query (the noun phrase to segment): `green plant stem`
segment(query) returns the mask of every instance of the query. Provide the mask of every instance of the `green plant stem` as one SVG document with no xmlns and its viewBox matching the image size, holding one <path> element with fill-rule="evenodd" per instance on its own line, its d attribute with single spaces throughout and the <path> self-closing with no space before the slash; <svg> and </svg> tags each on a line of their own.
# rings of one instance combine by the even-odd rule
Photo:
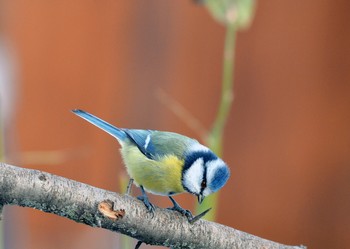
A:
<svg viewBox="0 0 350 249">
<path fill-rule="evenodd" d="M 223 134 L 225 125 L 230 111 L 234 96 L 233 93 L 233 86 L 234 56 L 236 36 L 237 29 L 235 24 L 227 24 L 226 29 L 226 33 L 224 50 L 223 59 L 223 73 L 222 84 L 221 97 L 217 115 L 213 124 L 211 131 L 208 136 L 207 140 L 207 144 L 210 149 L 220 157 L 222 156 L 223 138 Z M 196 210 L 199 214 L 210 207 L 213 209 L 204 217 L 208 220 L 215 220 L 217 212 L 218 192 L 207 197 L 201 205 L 197 205 Z"/>
<path fill-rule="evenodd" d="M 227 25 L 226 32 L 224 52 L 223 69 L 223 74 L 221 96 L 220 102 L 218 110 L 217 115 L 214 122 L 213 127 L 208 137 L 207 142 L 208 146 L 219 156 L 222 157 L 222 141 L 224 129 L 230 111 L 233 98 L 233 78 L 234 58 L 234 54 L 236 35 L 236 30 L 235 25 L 231 24 L 232 25 Z"/>
<path fill-rule="evenodd" d="M 120 248 L 127 249 L 132 249 L 134 248 L 133 243 L 134 245 L 134 239 L 128 236 L 121 234 L 119 235 L 120 241 Z M 128 184 L 129 184 L 129 177 L 125 174 L 121 174 L 119 178 L 119 182 L 120 182 L 119 186 L 120 188 L 119 192 L 122 193 L 126 193 Z M 131 195 L 131 192 L 130 193 Z"/>
</svg>

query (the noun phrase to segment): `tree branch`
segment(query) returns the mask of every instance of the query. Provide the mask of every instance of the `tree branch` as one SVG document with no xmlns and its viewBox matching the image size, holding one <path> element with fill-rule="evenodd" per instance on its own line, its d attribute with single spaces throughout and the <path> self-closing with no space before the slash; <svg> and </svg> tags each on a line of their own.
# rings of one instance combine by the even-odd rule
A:
<svg viewBox="0 0 350 249">
<path fill-rule="evenodd" d="M 258 248 L 299 249 L 303 247 L 295 246 L 286 246 L 251 235 L 217 223 L 200 220 L 192 225 L 188 223 L 187 219 L 176 212 L 160 208 L 156 208 L 154 217 L 146 211 L 143 203 L 132 197 L 96 188 L 85 184 L 37 170 L 27 169 L 13 166 L 0 162 L 0 205 L 15 205 L 33 208 L 46 212 L 55 214 L 94 227 L 99 227 L 130 236 L 145 243 L 155 245 L 161 245 L 173 248 L 213 248 L 217 249 L 238 248 Z M 113 202 L 114 209 L 120 210 L 114 219 L 103 216 L 98 207 L 107 200 Z"/>
</svg>

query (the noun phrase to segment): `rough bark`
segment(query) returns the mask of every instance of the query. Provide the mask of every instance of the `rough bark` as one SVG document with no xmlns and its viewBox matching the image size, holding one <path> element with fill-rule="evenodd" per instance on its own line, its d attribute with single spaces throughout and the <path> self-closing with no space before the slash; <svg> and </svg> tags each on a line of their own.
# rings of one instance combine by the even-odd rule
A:
<svg viewBox="0 0 350 249">
<path fill-rule="evenodd" d="M 55 214 L 91 226 L 104 228 L 108 230 L 125 234 L 148 244 L 165 246 L 173 248 L 213 248 L 217 249 L 252 248 L 261 248 L 298 249 L 303 248 L 298 246 L 287 246 L 260 238 L 217 223 L 200 220 L 191 226 L 186 219 L 176 212 L 156 207 L 154 218 L 150 213 L 147 213 L 143 203 L 132 197 L 96 188 L 89 185 L 37 170 L 27 169 L 0 163 L 0 205 L 15 205 L 33 208 L 46 212 Z M 114 219 L 103 215 L 98 208 L 106 199 L 114 202 L 114 209 L 119 212 Z"/>
</svg>

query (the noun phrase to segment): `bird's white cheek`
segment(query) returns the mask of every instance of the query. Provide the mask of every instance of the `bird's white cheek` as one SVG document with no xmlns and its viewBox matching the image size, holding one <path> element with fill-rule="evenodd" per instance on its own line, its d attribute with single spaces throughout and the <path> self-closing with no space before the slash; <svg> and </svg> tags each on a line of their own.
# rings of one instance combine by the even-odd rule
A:
<svg viewBox="0 0 350 249">
<path fill-rule="evenodd" d="M 189 169 L 185 172 L 183 182 L 184 180 L 184 185 L 190 192 L 195 193 L 199 193 L 200 191 L 200 182 L 202 181 L 204 169 L 203 168 L 203 160 L 204 159 L 200 158 L 193 163 Z"/>
</svg>

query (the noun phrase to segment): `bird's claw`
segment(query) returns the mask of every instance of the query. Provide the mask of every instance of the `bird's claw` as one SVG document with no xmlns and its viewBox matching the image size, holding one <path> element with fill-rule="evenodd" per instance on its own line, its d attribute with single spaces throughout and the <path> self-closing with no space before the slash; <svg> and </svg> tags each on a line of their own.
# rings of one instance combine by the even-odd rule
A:
<svg viewBox="0 0 350 249">
<path fill-rule="evenodd" d="M 193 217 L 192 213 L 190 211 L 183 208 L 170 196 L 169 197 L 172 202 L 174 206 L 170 208 L 167 208 L 167 209 L 179 212 L 187 218 L 189 223 L 192 224 L 193 224 L 200 219 L 207 213 L 212 209 L 210 208 L 206 210 L 200 214 Z"/>
<path fill-rule="evenodd" d="M 175 206 L 167 208 L 169 210 L 176 211 L 187 217 L 187 218 L 190 217 L 192 218 L 193 217 L 192 213 L 188 210 L 184 209 L 177 205 L 175 205 Z"/>
<path fill-rule="evenodd" d="M 184 209 L 179 206 L 175 207 L 176 206 L 169 208 L 166 209 L 176 211 L 180 213 L 185 216 L 190 224 L 193 224 L 199 220 L 207 214 L 211 209 L 212 208 L 210 208 L 195 216 L 193 216 L 191 212 L 188 210 Z"/>
<path fill-rule="evenodd" d="M 154 217 L 155 210 L 155 206 L 150 202 L 149 203 L 149 199 L 147 197 L 143 196 L 138 196 L 137 199 L 143 202 L 148 212 L 152 214 L 152 217 Z"/>
<path fill-rule="evenodd" d="M 155 210 L 155 206 L 151 203 L 150 202 L 144 189 L 143 186 L 140 186 L 141 192 L 142 192 L 142 196 L 138 196 L 137 199 L 143 202 L 146 207 L 148 212 L 152 214 L 152 219 L 154 216 Z"/>
</svg>

